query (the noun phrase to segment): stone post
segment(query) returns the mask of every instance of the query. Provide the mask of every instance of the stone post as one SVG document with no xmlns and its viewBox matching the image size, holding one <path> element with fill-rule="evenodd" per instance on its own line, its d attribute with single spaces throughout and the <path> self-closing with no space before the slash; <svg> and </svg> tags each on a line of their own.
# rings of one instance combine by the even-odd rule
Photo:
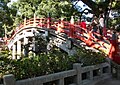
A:
<svg viewBox="0 0 120 85">
<path fill-rule="evenodd" d="M 61 78 L 60 80 L 59 78 L 58 85 L 64 85 L 64 78 Z"/>
<path fill-rule="evenodd" d="M 103 67 L 100 67 L 100 75 L 102 78 L 103 72 Z"/>
<path fill-rule="evenodd" d="M 24 44 L 23 42 L 24 46 L 26 44 L 28 44 L 28 38 L 24 37 Z"/>
<path fill-rule="evenodd" d="M 15 79 L 13 74 L 8 74 L 10 75 L 4 75 L 3 77 L 3 81 L 4 85 L 15 85 Z"/>
<path fill-rule="evenodd" d="M 118 65 L 117 68 L 117 79 L 120 79 L 120 65 Z"/>
<path fill-rule="evenodd" d="M 21 55 L 21 41 L 19 41 L 21 40 L 17 41 L 17 59 L 20 59 Z"/>
<path fill-rule="evenodd" d="M 93 80 L 93 70 L 91 70 L 90 73 L 90 80 Z"/>
<path fill-rule="evenodd" d="M 79 63 L 75 63 L 74 65 L 73 63 L 73 69 L 75 69 L 77 73 L 76 80 L 75 78 L 76 85 L 81 85 L 82 81 L 81 83 L 82 79 L 81 69 L 81 65 Z"/>
<path fill-rule="evenodd" d="M 16 59 L 16 44 L 14 44 L 12 48 L 12 59 Z"/>
</svg>

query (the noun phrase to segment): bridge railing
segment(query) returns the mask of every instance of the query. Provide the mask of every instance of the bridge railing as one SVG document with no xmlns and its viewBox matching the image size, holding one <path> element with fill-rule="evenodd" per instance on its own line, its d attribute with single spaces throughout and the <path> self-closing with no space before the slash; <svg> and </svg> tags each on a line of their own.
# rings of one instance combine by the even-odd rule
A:
<svg viewBox="0 0 120 85">
<path fill-rule="evenodd" d="M 70 22 L 62 20 L 58 20 L 51 18 L 39 18 L 41 19 L 35 18 L 31 18 L 33 19 L 25 20 L 24 19 L 24 23 L 20 24 L 19 27 L 18 26 L 14 32 L 13 37 L 15 33 L 16 34 L 18 31 L 26 26 L 36 26 L 42 28 L 50 28 L 60 32 L 63 32 L 67 34 L 71 37 L 76 38 L 78 37 L 79 40 L 81 36 L 78 36 L 77 33 L 79 33 L 80 34 L 84 32 L 82 31 L 87 32 L 89 32 L 89 30 L 82 28 L 77 24 L 78 25 L 74 24 L 71 24 Z M 91 33 L 96 35 L 99 36 L 101 35 L 99 33 L 95 33 L 91 32 Z M 109 32 L 106 34 L 111 35 Z M 94 38 L 92 36 L 89 37 Z"/>
<path fill-rule="evenodd" d="M 98 33 L 91 32 L 91 30 L 86 29 L 82 28 L 77 24 L 78 25 L 74 24 L 71 24 L 70 22 L 62 20 L 58 20 L 51 18 L 39 18 L 41 19 L 35 18 L 31 18 L 33 19 L 26 20 L 25 18 L 24 23 L 20 24 L 19 27 L 17 27 L 15 31 L 14 32 L 14 33 L 11 38 L 7 39 L 9 40 L 13 39 L 14 35 L 18 33 L 21 29 L 28 26 L 29 28 L 29 26 L 33 26 L 41 28 L 50 28 L 55 30 L 59 32 L 63 32 L 65 33 L 70 37 L 84 40 L 85 42 L 86 38 L 85 37 L 78 35 L 80 34 L 84 34 L 82 33 L 86 34 L 86 35 L 88 38 L 88 40 L 92 40 L 96 41 L 94 40 L 98 41 L 98 39 L 93 37 L 93 33 L 94 34 L 98 36 L 102 36 Z M 103 38 L 107 40 L 110 39 L 112 34 L 109 32 L 107 32 L 107 36 L 103 37 Z"/>
<path fill-rule="evenodd" d="M 74 64 L 73 65 L 73 69 L 71 70 L 60 72 L 52 74 L 42 76 L 33 78 L 31 78 L 23 80 L 15 81 L 14 75 L 11 75 L 13 74 L 3 76 L 4 84 L 5 85 L 42 85 L 49 82 L 53 82 L 56 81 L 56 85 L 65 85 L 66 78 L 67 79 L 72 78 L 69 83 L 69 85 L 71 84 L 74 85 L 87 85 L 85 84 L 89 85 L 89 84 L 91 85 L 92 83 L 96 83 L 101 80 L 106 78 L 110 77 L 111 74 L 110 69 L 111 69 L 109 64 L 108 63 L 104 63 L 97 65 L 83 67 L 82 68 L 80 63 L 76 63 Z"/>
<path fill-rule="evenodd" d="M 94 40 L 96 42 L 97 42 L 99 41 L 100 43 L 99 39 L 98 39 L 94 37 L 93 38 L 93 34 L 97 35 L 98 36 L 102 36 L 98 33 L 95 33 L 88 29 L 81 28 L 79 24 L 77 23 L 78 24 L 73 24 L 67 21 L 62 20 L 58 20 L 51 18 L 38 18 L 40 19 L 36 18 L 32 18 L 28 20 L 24 19 L 24 23 L 20 24 L 19 27 L 16 28 L 16 30 L 14 30 L 14 32 L 11 38 L 10 38 L 6 41 L 11 41 L 15 36 L 17 33 L 23 30 L 24 30 L 25 27 L 32 27 L 30 26 L 41 28 L 49 28 L 55 30 L 59 32 L 62 32 L 66 34 L 70 37 L 82 40 L 87 43 L 88 43 L 88 45 L 92 44 Z M 106 34 L 110 35 L 109 38 L 111 38 L 111 34 L 109 32 Z M 107 40 L 108 38 L 106 37 L 102 37 L 105 38 Z M 94 45 L 93 47 L 95 47 Z"/>
<path fill-rule="evenodd" d="M 24 23 L 20 24 L 16 29 L 13 34 L 12 37 L 11 37 L 7 39 L 8 43 L 7 43 L 8 45 L 11 41 L 12 43 L 12 41 L 16 35 L 17 34 L 22 31 L 32 27 L 34 28 L 34 27 L 39 29 L 41 28 L 52 29 L 58 32 L 62 32 L 66 34 L 67 36 L 75 39 L 79 39 L 86 43 L 88 46 L 99 49 L 105 51 L 106 51 L 108 52 L 104 52 L 108 55 L 109 55 L 111 47 L 112 36 L 113 32 L 105 29 L 104 28 L 103 35 L 99 35 L 101 34 L 98 32 L 93 32 L 92 29 L 85 29 L 81 27 L 80 26 L 77 22 L 77 24 L 72 21 L 72 24 L 70 21 L 66 21 L 63 19 L 59 20 L 51 18 L 39 18 L 41 19 L 35 18 L 31 18 L 33 19 L 26 20 L 25 18 Z M 120 39 L 117 40 L 120 41 Z M 116 45 L 118 45 L 117 42 Z M 95 37 L 97 36 L 98 38 Z"/>
</svg>

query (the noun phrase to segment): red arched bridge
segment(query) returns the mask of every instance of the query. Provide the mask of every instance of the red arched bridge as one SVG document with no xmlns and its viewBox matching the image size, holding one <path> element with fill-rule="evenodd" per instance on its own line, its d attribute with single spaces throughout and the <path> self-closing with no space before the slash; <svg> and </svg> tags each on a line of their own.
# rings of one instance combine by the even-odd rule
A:
<svg viewBox="0 0 120 85">
<path fill-rule="evenodd" d="M 6 40 L 6 44 L 8 47 L 12 52 L 12 58 L 15 59 L 19 59 L 22 55 L 26 54 L 26 50 L 30 50 L 35 49 L 38 47 L 42 47 L 40 46 L 36 46 L 35 37 L 34 39 L 35 35 L 37 38 L 38 36 L 46 40 L 48 39 L 48 43 L 47 47 L 48 51 L 52 46 L 53 45 L 55 45 L 60 48 L 61 48 L 67 52 L 67 53 L 71 55 L 74 54 L 75 50 L 72 46 L 72 44 L 77 45 L 79 46 L 81 42 L 83 42 L 88 46 L 97 49 L 101 50 L 106 53 L 109 57 L 111 59 L 117 63 L 120 64 L 120 55 L 119 40 L 120 42 L 119 35 L 120 37 L 119 33 L 117 33 L 118 37 L 118 39 L 113 39 L 112 36 L 113 38 L 115 34 L 113 34 L 112 30 L 107 30 L 105 27 L 103 30 L 103 35 L 100 35 L 99 32 L 93 32 L 91 27 L 85 29 L 81 27 L 80 26 L 78 22 L 74 22 L 74 20 L 72 16 L 71 21 L 65 21 L 64 19 L 58 20 L 50 18 L 34 18 L 27 20 L 25 18 L 23 23 L 22 23 L 12 32 L 11 37 L 7 38 Z M 25 47 L 27 44 L 29 48 Z M 35 44 L 30 44 L 30 43 L 34 43 Z M 98 37 L 95 37 L 96 36 Z M 51 44 L 52 42 L 52 45 Z"/>
</svg>

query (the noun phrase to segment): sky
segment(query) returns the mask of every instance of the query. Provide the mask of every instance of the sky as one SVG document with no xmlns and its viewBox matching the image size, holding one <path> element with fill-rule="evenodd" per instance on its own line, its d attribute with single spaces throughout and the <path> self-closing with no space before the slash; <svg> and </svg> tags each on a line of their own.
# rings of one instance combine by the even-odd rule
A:
<svg viewBox="0 0 120 85">
<path fill-rule="evenodd" d="M 11 0 L 11 2 L 16 2 L 18 0 Z"/>
<path fill-rule="evenodd" d="M 11 2 L 6 5 L 10 7 L 12 3 L 18 1 L 16 0 L 11 0 Z"/>
<path fill-rule="evenodd" d="M 91 8 L 90 8 L 85 4 L 81 1 L 79 1 L 76 5 L 76 9 L 77 7 L 78 11 L 82 12 L 84 9 L 87 9 L 91 10 Z M 84 16 L 89 17 L 93 17 L 93 14 L 90 13 L 86 14 L 83 13 Z M 87 12 L 89 11 L 86 10 L 86 11 Z M 75 3 L 75 2 L 74 1 L 74 3 Z M 85 11 L 84 11 L 84 12 L 85 12 Z"/>
<path fill-rule="evenodd" d="M 76 5 L 76 9 L 77 7 L 79 11 L 82 12 L 83 10 L 87 8 L 88 9 L 90 9 L 88 6 L 81 1 L 79 1 Z M 74 3 L 76 3 L 75 1 Z"/>
</svg>

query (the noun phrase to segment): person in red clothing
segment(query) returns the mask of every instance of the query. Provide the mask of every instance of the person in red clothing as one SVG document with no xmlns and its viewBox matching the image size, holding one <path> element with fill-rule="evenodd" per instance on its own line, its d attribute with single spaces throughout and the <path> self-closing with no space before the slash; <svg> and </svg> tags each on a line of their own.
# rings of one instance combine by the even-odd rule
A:
<svg viewBox="0 0 120 85">
<path fill-rule="evenodd" d="M 80 23 L 80 27 L 83 29 L 81 29 L 81 33 L 82 33 L 86 32 L 87 26 L 86 28 L 86 23 L 84 19 L 82 19 Z"/>
<path fill-rule="evenodd" d="M 86 29 L 86 23 L 84 19 L 82 19 L 80 25 L 82 28 Z"/>
</svg>

